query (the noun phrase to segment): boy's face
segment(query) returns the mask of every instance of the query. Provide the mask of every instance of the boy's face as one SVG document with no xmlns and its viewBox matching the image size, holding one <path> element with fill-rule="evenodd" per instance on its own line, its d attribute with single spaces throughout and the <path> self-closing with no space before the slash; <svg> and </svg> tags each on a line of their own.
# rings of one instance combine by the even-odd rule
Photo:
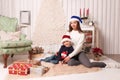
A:
<svg viewBox="0 0 120 80">
<path fill-rule="evenodd" d="M 63 44 L 64 46 L 69 47 L 71 46 L 71 42 L 69 41 L 64 41 Z"/>
</svg>

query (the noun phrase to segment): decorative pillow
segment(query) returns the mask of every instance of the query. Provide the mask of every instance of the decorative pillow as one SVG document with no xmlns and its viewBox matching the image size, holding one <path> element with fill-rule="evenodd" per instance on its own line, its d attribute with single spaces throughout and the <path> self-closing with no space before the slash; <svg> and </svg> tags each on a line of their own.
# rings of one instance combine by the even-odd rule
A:
<svg viewBox="0 0 120 80">
<path fill-rule="evenodd" d="M 0 31 L 0 36 L 1 38 L 0 39 L 3 41 L 19 41 L 21 33 L 20 31 L 16 32 L 10 32 Z"/>
</svg>

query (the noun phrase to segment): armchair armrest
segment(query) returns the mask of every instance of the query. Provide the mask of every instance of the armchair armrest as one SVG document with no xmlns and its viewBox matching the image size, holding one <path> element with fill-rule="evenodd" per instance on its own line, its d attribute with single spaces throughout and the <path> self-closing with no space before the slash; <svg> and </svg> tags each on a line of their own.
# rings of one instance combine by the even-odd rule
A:
<svg viewBox="0 0 120 80">
<path fill-rule="evenodd" d="M 21 34 L 20 36 L 20 40 L 26 40 L 26 35 L 25 34 Z"/>
</svg>

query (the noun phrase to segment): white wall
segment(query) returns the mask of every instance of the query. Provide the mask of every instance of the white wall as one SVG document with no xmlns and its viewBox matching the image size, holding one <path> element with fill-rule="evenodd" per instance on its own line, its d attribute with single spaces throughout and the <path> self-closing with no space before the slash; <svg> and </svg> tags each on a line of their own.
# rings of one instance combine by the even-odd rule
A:
<svg viewBox="0 0 120 80">
<path fill-rule="evenodd" d="M 120 0 L 60 0 L 62 3 L 63 9 L 64 7 L 65 14 L 67 18 L 68 21 L 71 15 L 79 15 L 80 8 L 89 8 L 90 12 L 90 17 L 94 17 L 93 18 L 96 24 L 96 26 L 99 30 L 99 46 L 103 49 L 106 54 L 120 54 L 120 31 L 119 33 L 120 27 L 120 8 Z M 13 17 L 16 16 L 19 20 L 19 11 L 24 10 L 30 10 L 31 12 L 31 24 L 28 28 L 24 29 L 24 31 L 31 39 L 32 32 L 33 34 L 35 24 L 39 10 L 40 4 L 42 0 L 0 0 L 0 15 L 5 15 Z"/>
</svg>

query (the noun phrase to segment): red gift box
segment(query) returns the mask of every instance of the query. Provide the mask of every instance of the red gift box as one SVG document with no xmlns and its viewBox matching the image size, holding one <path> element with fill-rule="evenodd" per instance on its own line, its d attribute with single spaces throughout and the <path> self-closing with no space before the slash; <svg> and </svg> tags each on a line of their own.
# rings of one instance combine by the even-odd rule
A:
<svg viewBox="0 0 120 80">
<path fill-rule="evenodd" d="M 30 67 L 32 67 L 32 65 L 28 63 L 15 63 L 13 64 L 8 67 L 8 70 L 9 74 L 13 74 L 24 75 L 30 74 Z"/>
</svg>

